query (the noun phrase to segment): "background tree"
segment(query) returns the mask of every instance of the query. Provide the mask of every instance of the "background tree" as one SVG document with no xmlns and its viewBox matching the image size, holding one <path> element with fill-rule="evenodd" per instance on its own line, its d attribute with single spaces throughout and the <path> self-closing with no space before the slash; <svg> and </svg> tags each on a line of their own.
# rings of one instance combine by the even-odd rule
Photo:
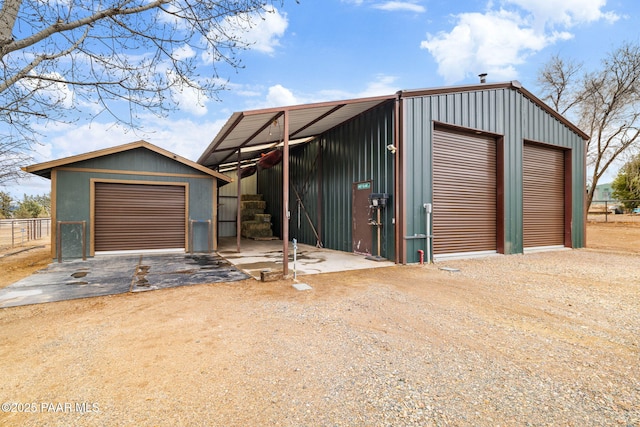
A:
<svg viewBox="0 0 640 427">
<path fill-rule="evenodd" d="M 41 206 L 42 210 L 42 215 L 49 217 L 51 214 L 51 204 L 50 193 L 46 193 L 48 194 L 38 195 L 34 196 L 34 200 Z"/>
<path fill-rule="evenodd" d="M 0 219 L 4 219 L 12 217 L 11 216 L 11 205 L 12 199 L 10 195 L 8 193 L 4 192 L 0 192 Z"/>
<path fill-rule="evenodd" d="M 38 201 L 36 196 L 32 196 L 24 195 L 22 201 L 18 202 L 18 207 L 14 213 L 14 218 L 37 218 L 41 216 L 44 212 L 43 208 Z"/>
<path fill-rule="evenodd" d="M 640 48 L 637 44 L 627 43 L 613 51 L 602 61 L 600 69 L 594 72 L 582 73 L 583 65 L 554 56 L 540 71 L 538 82 L 542 91 L 542 99 L 550 104 L 558 111 L 577 123 L 580 128 L 592 137 L 587 144 L 587 163 L 591 170 L 591 175 L 588 179 L 587 203 L 591 204 L 596 186 L 601 178 L 613 163 L 629 151 L 637 147 L 640 134 Z"/>
<path fill-rule="evenodd" d="M 0 184 L 16 178 L 20 172 L 16 166 L 25 162 L 38 136 L 37 129 L 51 121 L 71 122 L 78 115 L 98 116 L 105 113 L 128 126 L 136 127 L 138 114 L 142 112 L 152 112 L 162 116 L 179 105 L 181 93 L 190 92 L 201 101 L 215 96 L 225 83 L 218 74 L 219 66 L 228 65 L 235 69 L 240 66 L 237 56 L 238 50 L 249 47 L 242 37 L 244 31 L 256 24 L 256 17 L 274 11 L 275 0 L 70 0 L 66 1 L 4 0 L 0 12 L 0 147 Z"/>
<path fill-rule="evenodd" d="M 613 197 L 618 200 L 622 200 L 626 209 L 633 209 L 640 205 L 640 182 L 640 155 L 636 155 L 622 167 L 612 184 L 613 193 Z"/>
</svg>

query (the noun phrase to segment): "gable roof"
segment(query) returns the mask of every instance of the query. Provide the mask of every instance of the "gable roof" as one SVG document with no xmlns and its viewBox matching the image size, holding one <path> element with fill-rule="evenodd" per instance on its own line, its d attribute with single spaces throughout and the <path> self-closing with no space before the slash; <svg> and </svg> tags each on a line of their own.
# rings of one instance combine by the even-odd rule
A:
<svg viewBox="0 0 640 427">
<path fill-rule="evenodd" d="M 183 164 L 225 182 L 233 182 L 232 178 L 192 161 L 177 155 L 143 140 L 130 143 L 77 155 L 23 167 L 23 171 L 44 177 L 50 179 L 52 169 L 74 163 L 140 148 L 144 148 Z"/>
<path fill-rule="evenodd" d="M 485 83 L 470 85 L 453 86 L 428 89 L 408 90 L 402 91 L 402 97 L 411 97 L 446 94 L 450 93 L 476 91 L 495 89 L 510 89 L 518 91 L 525 97 L 566 126 L 579 136 L 584 140 L 589 140 L 590 136 L 583 131 L 558 112 L 527 90 L 522 85 L 519 81 L 514 81 L 499 83 Z"/>
<path fill-rule="evenodd" d="M 500 83 L 487 83 L 414 90 L 404 90 L 392 95 L 273 108 L 235 112 L 228 120 L 199 158 L 197 163 L 214 168 L 226 163 L 237 162 L 237 151 L 241 149 L 240 160 L 260 158 L 260 153 L 282 144 L 283 139 L 282 130 L 279 122 L 286 111 L 289 116 L 289 132 L 290 144 L 308 141 L 367 111 L 387 102 L 398 99 L 449 93 L 504 89 L 516 90 L 577 134 L 584 140 L 588 140 L 589 136 L 563 116 L 524 88 L 518 81 Z"/>
</svg>

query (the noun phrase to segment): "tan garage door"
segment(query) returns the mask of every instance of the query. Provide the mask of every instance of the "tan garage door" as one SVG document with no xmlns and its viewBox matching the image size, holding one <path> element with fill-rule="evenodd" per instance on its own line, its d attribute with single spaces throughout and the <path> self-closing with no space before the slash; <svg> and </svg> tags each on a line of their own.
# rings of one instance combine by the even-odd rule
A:
<svg viewBox="0 0 640 427">
<path fill-rule="evenodd" d="M 95 182 L 94 214 L 95 220 L 94 233 L 95 251 L 110 251 L 185 248 L 185 187 L 180 185 L 155 185 L 108 183 Z"/>
<path fill-rule="evenodd" d="M 565 203 L 564 178 L 565 174 L 564 165 L 564 150 L 537 144 L 525 143 L 523 153 L 523 244 L 524 248 L 564 245 Z"/>
<path fill-rule="evenodd" d="M 435 130 L 433 141 L 433 241 L 434 255 L 456 253 L 497 251 L 497 180 L 496 176 L 497 146 L 495 139 L 487 136 L 472 135 L 448 131 Z"/>
</svg>

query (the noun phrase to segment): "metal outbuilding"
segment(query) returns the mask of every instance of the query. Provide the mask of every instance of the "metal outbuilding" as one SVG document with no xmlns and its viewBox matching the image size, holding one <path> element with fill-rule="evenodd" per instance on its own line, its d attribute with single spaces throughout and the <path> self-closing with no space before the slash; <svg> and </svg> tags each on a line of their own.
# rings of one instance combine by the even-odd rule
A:
<svg viewBox="0 0 640 427">
<path fill-rule="evenodd" d="M 144 141 L 132 143 L 29 166 L 23 170 L 51 180 L 52 256 L 59 259 L 93 256 L 97 253 L 165 251 L 170 250 L 208 252 L 216 250 L 217 208 L 216 204 L 218 184 L 230 182 L 231 178 Z"/>
<path fill-rule="evenodd" d="M 268 169 L 258 168 L 258 190 L 265 198 L 276 234 L 283 239 L 283 272 L 288 272 L 288 241 L 294 237 L 300 242 L 385 258 L 400 263 L 414 263 L 426 256 L 426 261 L 453 256 L 521 253 L 527 250 L 585 246 L 584 192 L 585 188 L 586 134 L 515 81 L 509 82 L 402 91 L 392 95 L 234 113 L 198 160 L 200 165 L 223 171 L 255 165 L 257 159 L 274 149 L 282 151 L 282 163 Z"/>
</svg>

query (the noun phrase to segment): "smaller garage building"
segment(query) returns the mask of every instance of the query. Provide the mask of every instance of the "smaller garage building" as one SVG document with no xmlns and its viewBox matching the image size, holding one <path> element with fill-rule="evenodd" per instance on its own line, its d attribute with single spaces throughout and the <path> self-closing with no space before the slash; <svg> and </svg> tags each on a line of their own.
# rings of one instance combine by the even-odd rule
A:
<svg viewBox="0 0 640 427">
<path fill-rule="evenodd" d="M 98 253 L 166 250 L 208 252 L 216 249 L 217 208 L 216 204 L 218 184 L 230 182 L 231 178 L 143 141 L 123 145 L 25 167 L 25 171 L 51 179 L 52 222 L 55 226 L 52 235 L 52 257 L 77 258 Z"/>
</svg>

